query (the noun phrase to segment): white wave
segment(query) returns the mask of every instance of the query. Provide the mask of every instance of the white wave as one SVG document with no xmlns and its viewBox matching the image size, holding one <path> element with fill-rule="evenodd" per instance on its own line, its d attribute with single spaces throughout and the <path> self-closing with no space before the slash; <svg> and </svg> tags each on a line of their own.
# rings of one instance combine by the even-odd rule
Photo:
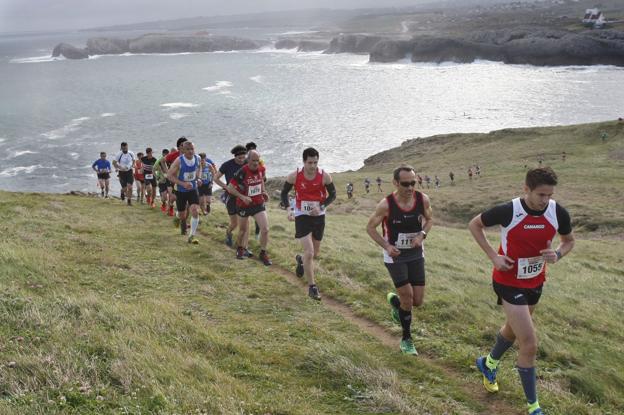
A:
<svg viewBox="0 0 624 415">
<path fill-rule="evenodd" d="M 231 91 L 229 90 L 222 90 L 215 92 L 220 95 L 230 95 L 231 93 Z"/>
<path fill-rule="evenodd" d="M 42 63 L 47 62 L 60 61 L 65 60 L 65 58 L 61 56 L 57 57 L 53 57 L 49 54 L 35 57 L 21 58 L 12 59 L 8 62 L 10 63 L 22 64 L 23 63 Z"/>
<path fill-rule="evenodd" d="M 77 160 L 79 158 L 79 154 L 74 152 L 70 152 L 69 155 L 73 160 Z"/>
<path fill-rule="evenodd" d="M 229 81 L 216 81 L 215 85 L 202 88 L 204 90 L 213 92 L 222 90 L 233 86 L 233 83 Z"/>
<path fill-rule="evenodd" d="M 308 34 L 318 33 L 318 31 L 313 31 L 310 30 L 306 31 L 289 31 L 277 34 L 280 35 L 285 35 L 283 36 L 289 35 Z"/>
<path fill-rule="evenodd" d="M 36 152 L 28 150 L 24 150 L 22 151 L 15 151 L 11 152 L 7 159 L 15 158 L 23 155 L 30 154 L 36 154 L 39 152 Z"/>
<path fill-rule="evenodd" d="M 44 167 L 41 165 L 33 165 L 29 166 L 19 166 L 6 169 L 1 172 L 0 173 L 0 177 L 13 177 L 21 173 L 24 174 L 29 174 L 33 172 L 37 169 Z"/>
<path fill-rule="evenodd" d="M 188 103 L 184 102 L 176 102 L 172 103 L 169 103 L 161 104 L 161 107 L 164 107 L 169 109 L 184 108 L 194 108 L 199 106 L 199 104 Z"/>
<path fill-rule="evenodd" d="M 112 117 L 116 115 L 115 113 L 103 113 L 102 112 L 101 117 Z"/>
<path fill-rule="evenodd" d="M 68 124 L 58 129 L 52 130 L 48 132 L 40 134 L 49 139 L 57 139 L 66 137 L 70 133 L 79 129 L 82 123 L 90 119 L 90 117 L 83 117 L 74 119 Z"/>
<path fill-rule="evenodd" d="M 262 84 L 264 81 L 264 77 L 260 75 L 256 75 L 258 76 L 253 76 L 249 78 L 251 80 L 257 83 L 258 83 Z"/>
<path fill-rule="evenodd" d="M 172 113 L 169 115 L 171 119 L 176 120 L 190 116 L 192 114 L 180 113 Z"/>
</svg>

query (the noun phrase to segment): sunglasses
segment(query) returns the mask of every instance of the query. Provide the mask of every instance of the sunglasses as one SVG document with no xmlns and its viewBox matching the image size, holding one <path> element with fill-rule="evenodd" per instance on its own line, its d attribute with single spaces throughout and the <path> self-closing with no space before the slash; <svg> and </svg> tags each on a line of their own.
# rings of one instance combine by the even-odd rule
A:
<svg viewBox="0 0 624 415">
<path fill-rule="evenodd" d="M 404 187 L 408 187 L 412 186 L 413 187 L 415 186 L 417 182 L 414 180 L 415 181 L 403 182 L 404 181 L 399 182 L 400 185 Z"/>
</svg>

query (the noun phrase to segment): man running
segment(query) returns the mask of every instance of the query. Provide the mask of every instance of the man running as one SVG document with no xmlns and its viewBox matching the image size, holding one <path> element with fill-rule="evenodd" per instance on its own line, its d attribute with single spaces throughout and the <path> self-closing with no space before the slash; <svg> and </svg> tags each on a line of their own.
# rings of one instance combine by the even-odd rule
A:
<svg viewBox="0 0 624 415">
<path fill-rule="evenodd" d="M 235 196 L 237 207 L 239 232 L 237 240 L 237 246 L 236 259 L 244 259 L 248 257 L 247 251 L 249 232 L 248 225 L 249 217 L 253 217 L 260 227 L 260 242 L 261 250 L 259 256 L 260 259 L 266 266 L 273 265 L 267 253 L 268 235 L 269 229 L 265 203 L 270 198 L 266 192 L 264 178 L 266 174 L 265 168 L 260 165 L 260 154 L 255 150 L 251 150 L 247 155 L 248 159 L 248 163 L 238 170 L 230 181 L 227 187 L 228 193 Z"/>
<path fill-rule="evenodd" d="M 100 159 L 96 160 L 92 165 L 92 169 L 96 172 L 98 180 L 98 184 L 101 190 L 102 197 L 108 198 L 110 177 L 111 167 L 111 163 L 105 158 L 107 157 L 106 152 L 100 152 Z"/>
<path fill-rule="evenodd" d="M 128 206 L 131 206 L 133 178 L 133 167 L 136 157 L 134 153 L 128 150 L 128 144 L 125 142 L 121 142 L 121 149 L 114 158 L 113 164 L 117 172 L 122 190 L 122 200 L 126 197 Z"/>
<path fill-rule="evenodd" d="M 157 182 L 155 177 L 154 166 L 157 160 L 153 155 L 153 150 L 149 146 L 146 150 L 146 155 L 141 158 L 143 169 L 145 186 L 147 194 L 147 202 L 150 207 L 153 208 L 155 207 L 155 201 Z"/>
<path fill-rule="evenodd" d="M 364 179 L 364 182 L 365 190 L 367 194 L 370 193 L 370 186 L 371 182 L 369 178 L 368 177 Z"/>
<path fill-rule="evenodd" d="M 144 203 L 145 189 L 144 174 L 143 165 L 141 160 L 143 156 L 143 152 L 137 152 L 137 159 L 134 164 L 134 178 L 137 183 L 137 202 Z"/>
<path fill-rule="evenodd" d="M 469 228 L 475 240 L 493 263 L 493 288 L 498 297 L 498 305 L 502 304 L 506 320 L 498 333 L 494 346 L 489 355 L 476 359 L 476 366 L 483 375 L 483 384 L 488 392 L 498 392 L 497 371 L 499 360 L 517 339 L 519 346 L 517 368 L 527 401 L 529 415 L 543 414 L 537 399 L 535 362 L 538 345 L 532 315 L 541 296 L 547 264 L 554 264 L 571 251 L 575 243 L 569 213 L 551 198 L 558 181 L 557 176 L 550 167 L 530 169 L 525 176 L 524 196 L 490 209 L 472 219 Z M 501 242 L 497 253 L 492 247 L 485 236 L 484 227 L 500 225 L 501 233 Z M 552 248 L 553 239 L 558 232 L 561 241 L 556 249 Z"/>
<path fill-rule="evenodd" d="M 451 182 L 451 186 L 454 186 L 454 174 L 451 170 L 449 173 L 449 177 Z"/>
<path fill-rule="evenodd" d="M 217 171 L 215 167 L 214 163 L 211 159 L 207 158 L 205 153 L 200 153 L 201 167 L 201 183 L 198 190 L 199 192 L 199 197 L 201 212 L 203 215 L 207 215 L 210 211 L 211 200 L 212 196 L 213 178 Z"/>
<path fill-rule="evenodd" d="M 425 262 L 423 252 L 424 241 L 433 224 L 432 211 L 428 195 L 415 190 L 417 182 L 414 170 L 411 166 L 400 166 L 393 171 L 393 183 L 396 190 L 378 203 L 375 213 L 370 217 L 367 227 L 368 235 L 383 249 L 384 261 L 398 294 L 388 293 L 387 300 L 391 307 L 391 315 L 394 321 L 402 326 L 402 337 L 400 348 L 404 354 L 418 355 L 411 336 L 412 308 L 421 306 L 424 300 L 425 288 Z M 382 224 L 383 235 L 378 234 L 377 227 Z"/>
<path fill-rule="evenodd" d="M 181 235 L 187 234 L 187 208 L 189 208 L 192 216 L 191 221 L 191 230 L 188 238 L 188 242 L 194 244 L 199 244 L 195 236 L 199 223 L 199 196 L 197 191 L 199 178 L 201 173 L 201 162 L 199 156 L 194 154 L 194 146 L 192 142 L 184 141 L 182 148 L 183 153 L 173 162 L 168 171 L 168 179 L 175 185 L 177 193 L 176 201 L 180 222 Z"/>
<path fill-rule="evenodd" d="M 169 153 L 169 149 L 163 149 L 160 158 L 156 162 L 154 166 L 154 174 L 158 184 L 159 192 L 161 200 L 161 210 L 164 214 L 167 212 L 168 192 L 168 180 L 166 174 L 163 170 L 161 163 Z"/>
<path fill-rule="evenodd" d="M 249 142 L 245 144 L 245 147 L 248 153 L 252 150 L 257 150 L 257 146 L 255 142 Z M 258 223 L 254 221 L 255 225 L 255 237 L 257 241 L 259 239 L 260 229 Z M 261 158 L 260 162 L 260 166 L 264 167 L 264 162 Z M 267 180 L 265 175 L 265 182 Z"/>
<path fill-rule="evenodd" d="M 236 172 L 245 164 L 247 156 L 247 151 L 245 147 L 241 145 L 237 145 L 231 149 L 231 154 L 235 157 L 222 164 L 213 179 L 225 192 L 225 202 L 230 221 L 229 225 L 226 231 L 226 237 L 225 242 L 228 247 L 233 247 L 233 232 L 238 225 L 238 219 L 236 197 L 228 191 L 228 185 Z M 220 179 L 225 175 L 225 183 Z"/>
<path fill-rule="evenodd" d="M 182 152 L 183 143 L 187 141 L 186 137 L 182 136 L 176 142 L 176 150 L 169 152 L 161 161 L 161 168 L 165 173 L 168 177 L 168 170 L 175 160 L 179 158 Z M 176 191 L 174 191 L 174 183 L 168 182 L 167 192 L 169 197 L 169 208 L 168 212 L 169 216 L 174 216 L 174 204 L 176 200 Z"/>
<path fill-rule="evenodd" d="M 382 181 L 381 177 L 378 176 L 376 179 L 377 189 L 378 187 L 378 192 L 383 192 L 383 190 L 381 186 L 382 185 Z"/>
<path fill-rule="evenodd" d="M 319 301 L 321 297 L 315 279 L 314 259 L 318 258 L 320 251 L 320 246 L 324 232 L 326 207 L 336 199 L 336 190 L 330 174 L 318 168 L 319 154 L 315 148 L 306 148 L 303 153 L 303 168 L 290 173 L 287 177 L 281 193 L 281 207 L 288 210 L 288 219 L 295 222 L 295 238 L 299 240 L 303 249 L 303 258 L 300 254 L 296 256 L 296 275 L 300 278 L 305 275 L 308 285 L 308 296 Z M 291 207 L 288 195 L 293 186 L 295 187 L 295 195 L 294 206 Z"/>
<path fill-rule="evenodd" d="M 350 182 L 348 183 L 347 184 L 346 188 L 348 199 L 351 199 L 353 196 L 353 190 L 354 188 L 352 183 Z"/>
</svg>

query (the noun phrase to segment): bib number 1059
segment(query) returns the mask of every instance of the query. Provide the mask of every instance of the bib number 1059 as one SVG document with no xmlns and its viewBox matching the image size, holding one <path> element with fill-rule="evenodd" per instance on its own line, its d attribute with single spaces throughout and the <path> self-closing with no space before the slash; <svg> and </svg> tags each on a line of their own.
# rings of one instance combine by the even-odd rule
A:
<svg viewBox="0 0 624 415">
<path fill-rule="evenodd" d="M 543 257 L 539 256 L 540 257 L 522 258 L 518 258 L 518 266 L 517 279 L 528 279 L 537 277 L 542 271 L 545 263 Z"/>
</svg>

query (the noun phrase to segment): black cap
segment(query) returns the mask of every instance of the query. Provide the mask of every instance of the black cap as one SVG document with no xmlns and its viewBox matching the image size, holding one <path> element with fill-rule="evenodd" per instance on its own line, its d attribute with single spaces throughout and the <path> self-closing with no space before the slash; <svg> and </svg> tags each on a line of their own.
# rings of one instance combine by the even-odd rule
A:
<svg viewBox="0 0 624 415">
<path fill-rule="evenodd" d="M 236 146 L 232 148 L 231 153 L 232 154 L 235 156 L 248 153 L 247 152 L 247 149 L 241 145 L 236 145 Z"/>
</svg>

